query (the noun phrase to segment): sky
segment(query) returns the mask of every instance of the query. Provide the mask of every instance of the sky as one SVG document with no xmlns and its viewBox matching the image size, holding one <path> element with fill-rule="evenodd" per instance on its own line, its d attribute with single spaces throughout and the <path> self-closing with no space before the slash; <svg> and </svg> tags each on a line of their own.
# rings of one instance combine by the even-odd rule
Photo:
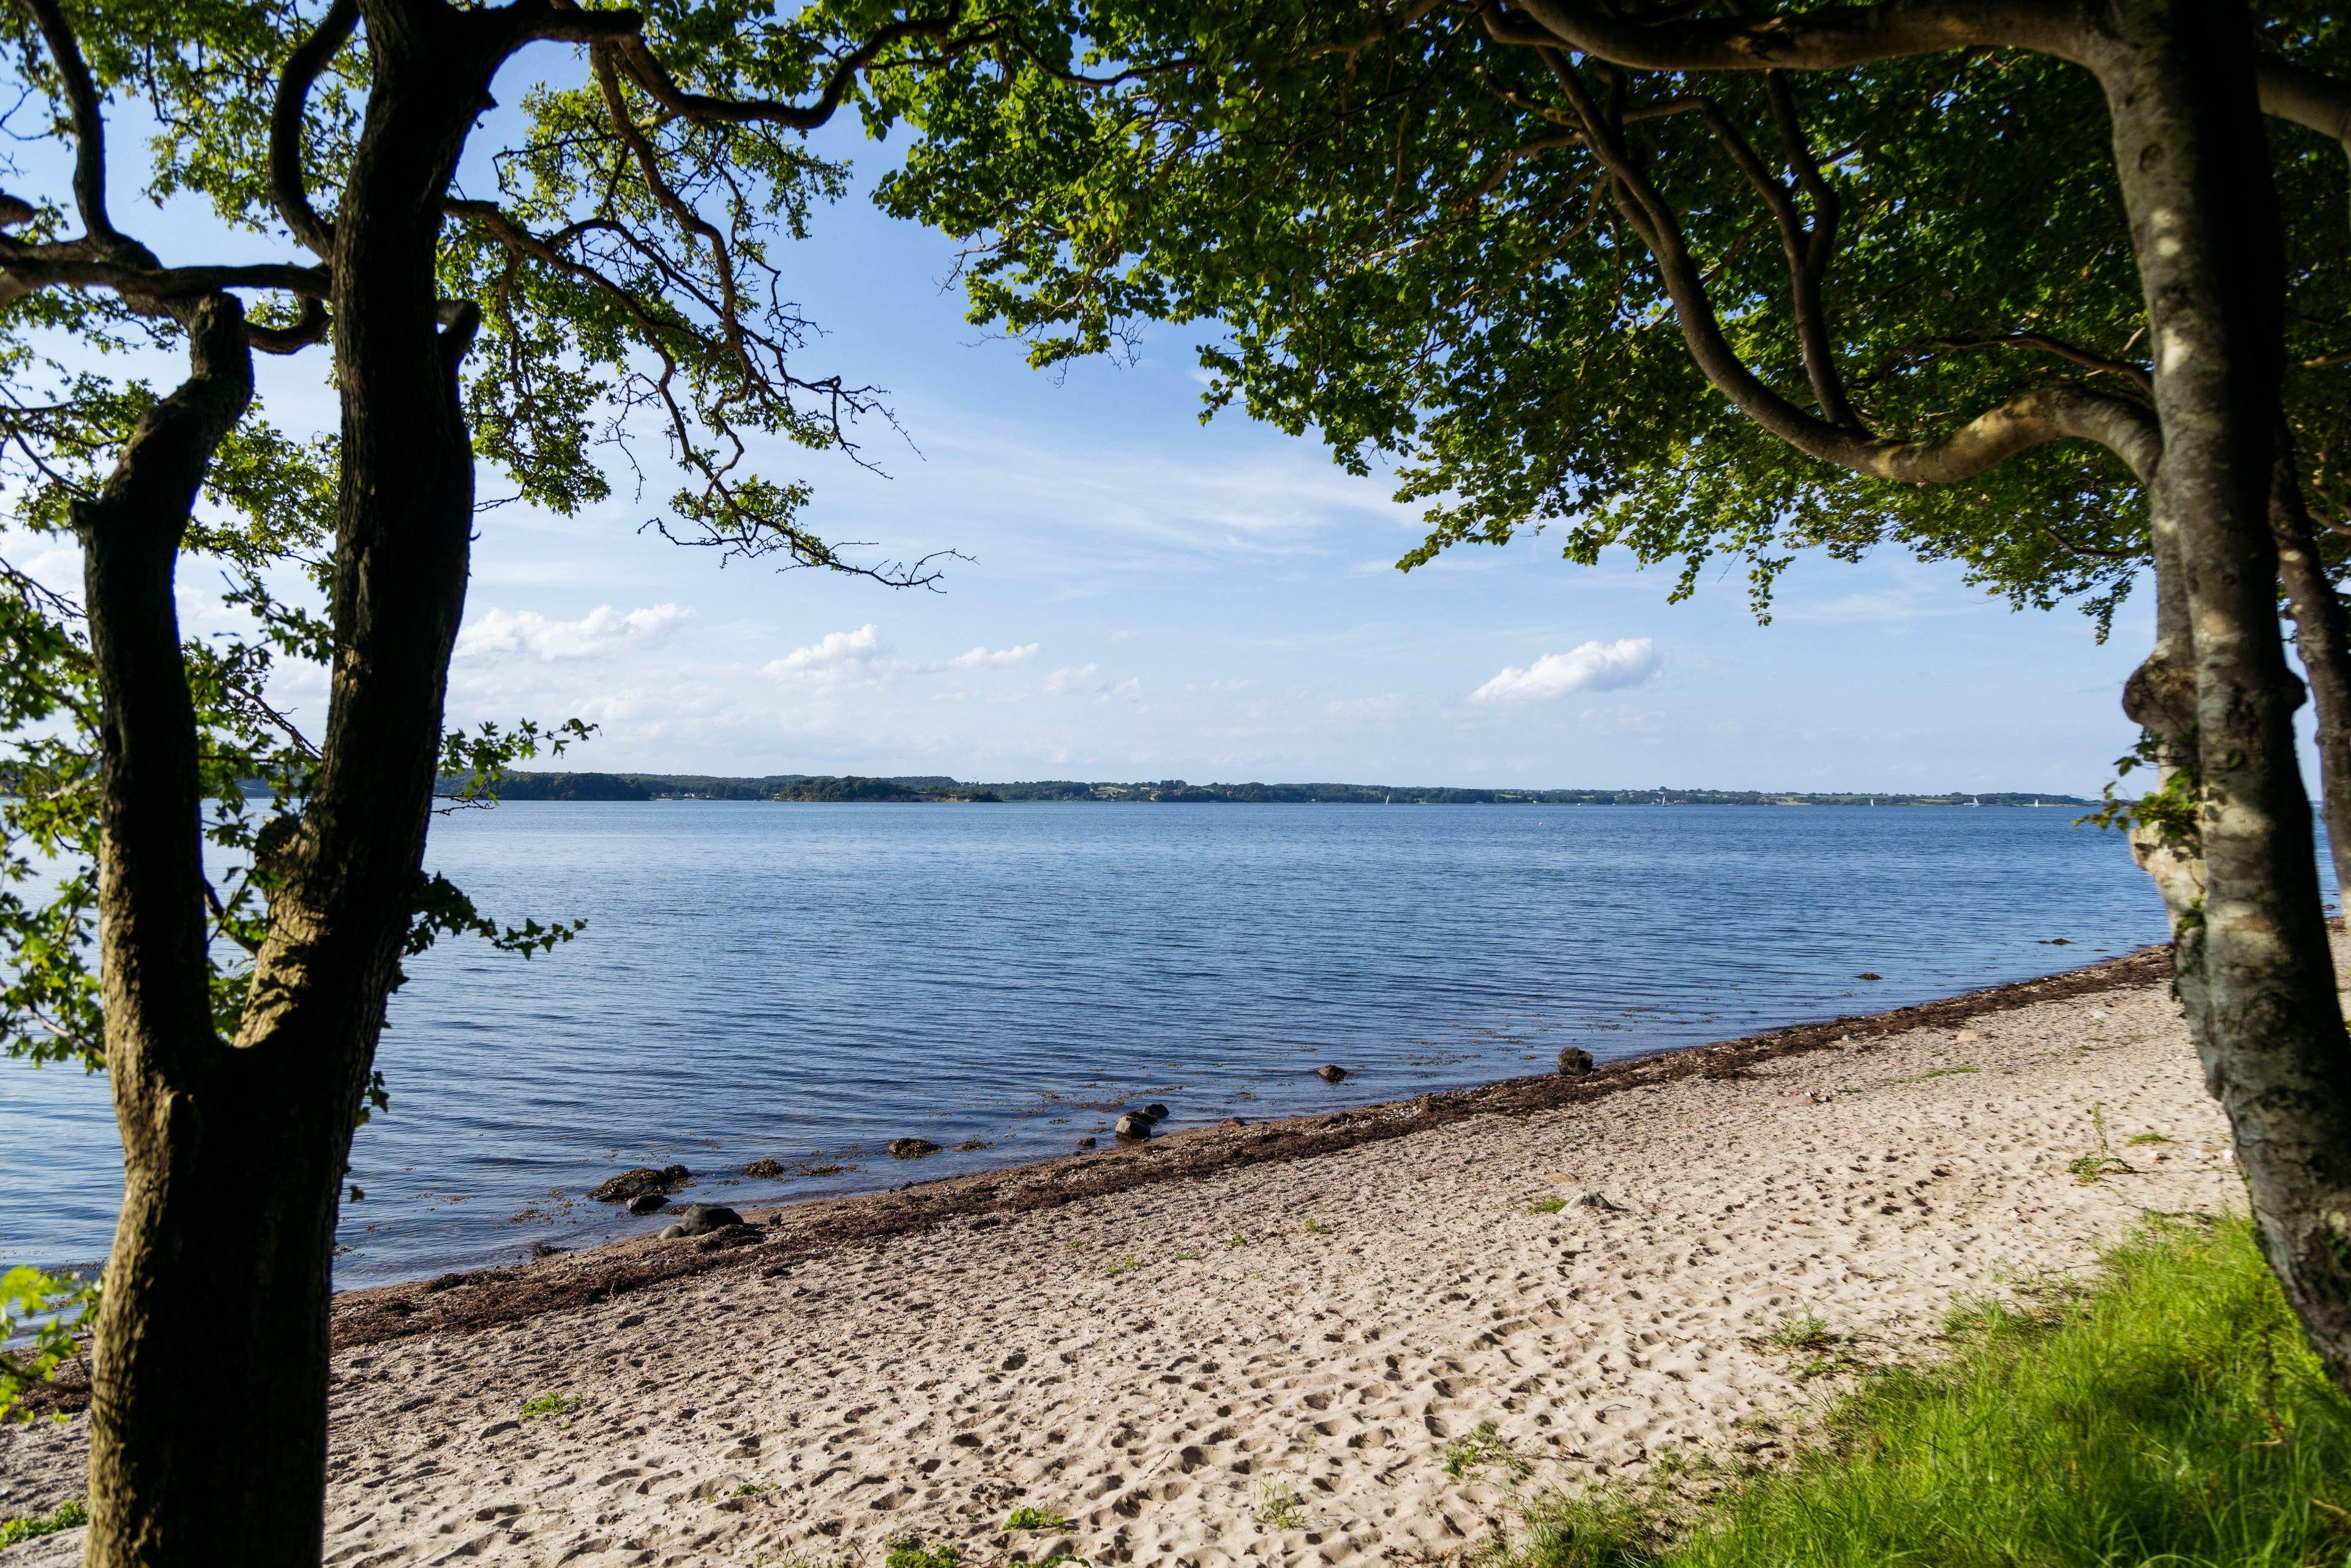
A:
<svg viewBox="0 0 2351 1568">
<path fill-rule="evenodd" d="M 1136 361 L 1031 372 L 1020 347 L 966 323 L 945 238 L 879 214 L 864 193 L 891 153 L 852 134 L 824 144 L 858 163 L 857 188 L 779 256 L 790 293 L 826 330 L 796 368 L 883 386 L 898 427 L 866 422 L 867 467 L 778 444 L 768 471 L 814 485 L 807 522 L 828 539 L 872 540 L 877 558 L 956 550 L 934 592 L 717 559 L 640 529 L 668 489 L 659 479 L 572 518 L 509 505 L 484 514 L 450 690 L 451 722 L 586 719 L 599 729 L 555 767 L 656 772 L 939 774 L 986 781 L 1043 779 L 1314 781 L 1534 787 L 2097 792 L 2133 738 L 2118 693 L 2150 635 L 2145 595 L 2126 607 L 2104 647 L 2077 612 L 2012 612 L 1960 575 L 1887 549 L 1857 565 L 1805 556 L 1782 579 L 1771 623 L 1757 625 L 1736 563 L 1673 605 L 1673 571 L 1569 565 L 1551 535 L 1449 554 L 1406 575 L 1393 564 L 1425 531 L 1380 478 L 1347 476 L 1319 445 L 1227 413 L 1200 423 L 1199 326 L 1148 330 Z M 332 428 L 332 399 L 317 353 L 260 365 L 266 408 L 284 426 Z M 212 240 L 205 218 L 170 212 L 166 259 L 187 260 Z M 324 682 L 294 679 L 277 694 L 313 722 L 323 717 Z M 182 603 L 191 626 L 215 613 L 206 583 L 187 584 Z M 29 564 L 63 581 L 78 575 L 68 553 L 51 547 Z"/>
</svg>

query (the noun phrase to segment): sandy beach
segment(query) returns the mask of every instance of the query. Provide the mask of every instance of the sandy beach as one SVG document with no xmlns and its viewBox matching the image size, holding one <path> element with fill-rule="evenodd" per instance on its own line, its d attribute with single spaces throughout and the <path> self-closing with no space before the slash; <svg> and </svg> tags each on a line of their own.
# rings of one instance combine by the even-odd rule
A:
<svg viewBox="0 0 2351 1568">
<path fill-rule="evenodd" d="M 1272 1128 L 1220 1129 L 905 1194 L 783 1211 L 737 1247 L 648 1239 L 433 1290 L 412 1286 L 338 1298 L 328 1563 L 875 1563 L 904 1537 L 960 1544 L 969 1563 L 1050 1559 L 1188 1564 L 1424 1562 L 1489 1533 L 1518 1492 L 1643 1472 L 1677 1449 L 1766 1461 L 1794 1444 L 1857 1364 L 1933 1355 L 1938 1321 L 1955 1301 L 2090 1265 L 2095 1248 L 2151 1210 L 2217 1213 L 2242 1203 L 2224 1132 L 2163 982 L 2145 958 L 2076 986 L 2009 988 L 1975 999 L 1611 1070 L 1587 1086 L 1439 1098 Z M 0 1432 L 0 1518 L 42 1511 L 81 1492 L 82 1419 Z M 0 1552 L 5 1568 L 78 1561 L 78 1531 Z M 1774 1346 L 1772 1331 L 1813 1313 L 1839 1339 L 1833 1354 Z M 2098 1149 L 2099 1128 L 2133 1170 L 2084 1184 L 2066 1164 Z M 1008 1533 L 1016 1508 L 1065 1523 Z"/>
</svg>

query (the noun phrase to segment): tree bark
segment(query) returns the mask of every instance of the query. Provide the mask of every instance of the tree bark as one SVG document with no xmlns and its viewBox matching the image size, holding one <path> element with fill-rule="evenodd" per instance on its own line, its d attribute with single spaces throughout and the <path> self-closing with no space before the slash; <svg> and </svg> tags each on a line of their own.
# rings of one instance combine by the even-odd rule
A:
<svg viewBox="0 0 2351 1568">
<path fill-rule="evenodd" d="M 351 1134 L 414 907 L 439 748 L 448 659 L 463 609 L 473 517 L 473 455 L 455 375 L 477 316 L 437 300 L 435 266 L 442 206 L 467 129 L 489 105 L 488 78 L 511 46 L 496 11 L 457 11 L 436 0 L 363 0 L 373 83 L 334 228 L 334 346 L 342 405 L 340 486 L 331 606 L 336 642 L 321 759 L 301 812 L 272 847 L 270 922 L 234 1045 L 213 1040 L 206 996 L 192 722 L 183 682 L 164 693 L 147 666 L 178 653 L 168 584 L 170 554 L 91 555 L 93 619 L 102 574 L 129 615 L 110 618 L 124 645 L 120 718 L 110 686 L 110 793 L 147 803 L 110 828 L 116 890 L 107 909 L 107 1022 L 131 1180 L 99 1318 L 91 1452 L 90 1568 L 315 1568 L 322 1552 L 332 1239 Z"/>
<path fill-rule="evenodd" d="M 292 1486 L 256 1486 L 256 1474 L 293 1479 L 314 1496 L 323 1484 L 324 1326 L 300 1309 L 307 1280 L 324 1281 L 339 1164 L 323 1170 L 273 1064 L 229 1050 L 212 1027 L 194 717 L 176 624 L 172 585 L 177 551 L 210 459 L 250 402 L 254 386 L 242 307 L 226 295 L 204 298 L 186 313 L 193 375 L 143 417 L 100 493 L 73 508 L 84 552 L 87 606 L 100 692 L 99 924 L 108 1068 L 125 1152 L 126 1190 L 96 1328 L 90 1436 L 91 1563 L 317 1560 L 317 1533 L 283 1503 Z"/>
<path fill-rule="evenodd" d="M 2322 810 L 2339 895 L 2351 896 L 2351 615 L 2325 573 L 2298 476 L 2290 437 L 2282 431 L 2273 464 L 2270 515 L 2288 612 L 2295 625 L 2295 646 L 2304 669 L 2313 702 L 2320 770 Z"/>
<path fill-rule="evenodd" d="M 2205 896 L 2184 922 L 2199 939 L 2182 944 L 2183 993 L 2210 1087 L 2228 1112 L 2267 1255 L 2335 1383 L 2351 1388 L 2351 1060 L 2321 907 L 2309 810 L 2296 758 L 2292 716 L 2302 694 L 2286 664 L 2275 606 L 2279 560 L 2269 517 L 2280 397 L 2283 267 L 2278 223 L 2254 82 L 2253 31 L 2243 5 L 2199 0 L 2120 0 L 2093 15 L 2086 61 L 2104 85 L 2112 113 L 2115 152 L 2146 298 L 2164 445 L 2149 498 L 2155 513 L 2176 526 L 2195 678 L 2195 732 Z"/>
</svg>

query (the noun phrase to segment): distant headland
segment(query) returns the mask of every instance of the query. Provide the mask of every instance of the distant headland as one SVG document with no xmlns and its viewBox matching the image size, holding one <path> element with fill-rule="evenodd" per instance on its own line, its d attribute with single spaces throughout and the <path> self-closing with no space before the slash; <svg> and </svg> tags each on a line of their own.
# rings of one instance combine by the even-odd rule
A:
<svg viewBox="0 0 2351 1568">
<path fill-rule="evenodd" d="M 772 801 L 998 803 L 1011 801 L 1142 803 L 1312 803 L 1375 805 L 1727 806 L 2088 807 L 2097 802 L 2067 794 L 2011 791 L 1928 794 L 1693 789 L 1670 788 L 1523 789 L 1316 783 L 1192 783 L 1180 779 L 1134 782 L 1035 781 L 975 784 L 943 776 L 862 777 L 795 774 L 747 777 L 586 772 L 512 772 L 500 779 L 494 792 L 502 800 L 594 801 L 712 800 Z M 456 794 L 464 780 L 444 779 L 444 793 Z"/>
</svg>

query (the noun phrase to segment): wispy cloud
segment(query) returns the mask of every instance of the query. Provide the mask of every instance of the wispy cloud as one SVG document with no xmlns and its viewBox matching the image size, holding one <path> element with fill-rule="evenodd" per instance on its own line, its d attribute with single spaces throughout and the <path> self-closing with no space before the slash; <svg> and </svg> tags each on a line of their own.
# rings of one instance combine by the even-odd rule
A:
<svg viewBox="0 0 2351 1568">
<path fill-rule="evenodd" d="M 455 645 L 456 658 L 527 657 L 547 662 L 588 658 L 622 650 L 648 648 L 664 641 L 695 612 L 674 602 L 622 612 L 611 605 L 601 605 L 578 620 L 558 622 L 535 612 L 512 612 L 494 608 L 485 612 L 461 632 Z"/>
<path fill-rule="evenodd" d="M 946 667 L 951 669 L 1001 669 L 1021 664 L 1033 658 L 1040 651 L 1041 645 L 1036 642 L 992 651 L 983 646 L 975 647 L 946 661 Z"/>
<path fill-rule="evenodd" d="M 1044 685 L 1044 691 L 1050 695 L 1061 695 L 1081 686 L 1098 673 L 1099 665 L 1091 662 L 1081 666 L 1058 668 L 1049 675 Z"/>
<path fill-rule="evenodd" d="M 1663 665 L 1650 638 L 1634 638 L 1607 643 L 1591 640 L 1564 653 L 1547 653 L 1526 667 L 1507 667 L 1471 694 L 1468 700 L 1480 705 L 1553 701 L 1574 692 L 1621 689 L 1652 678 Z"/>
</svg>

